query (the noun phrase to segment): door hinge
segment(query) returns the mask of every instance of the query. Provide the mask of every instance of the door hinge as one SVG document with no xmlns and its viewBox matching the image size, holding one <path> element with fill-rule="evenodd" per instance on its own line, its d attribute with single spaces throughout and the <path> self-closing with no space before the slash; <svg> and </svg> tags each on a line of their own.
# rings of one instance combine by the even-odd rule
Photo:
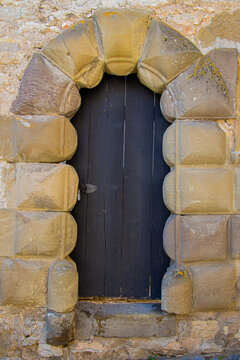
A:
<svg viewBox="0 0 240 360">
<path fill-rule="evenodd" d="M 88 194 L 93 193 L 93 192 L 97 191 L 97 186 L 90 184 L 81 184 L 80 187 L 80 189 L 83 193 Z"/>
</svg>

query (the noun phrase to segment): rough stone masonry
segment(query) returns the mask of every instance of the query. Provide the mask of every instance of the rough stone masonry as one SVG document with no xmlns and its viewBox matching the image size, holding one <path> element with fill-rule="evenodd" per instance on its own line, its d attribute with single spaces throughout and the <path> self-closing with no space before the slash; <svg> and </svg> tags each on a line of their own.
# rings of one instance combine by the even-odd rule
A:
<svg viewBox="0 0 240 360">
<path fill-rule="evenodd" d="M 20 81 L 33 53 L 38 53 L 62 30 L 70 28 L 77 22 L 89 19 L 95 10 L 108 7 L 153 10 L 153 17 L 165 21 L 196 44 L 203 54 L 208 54 L 214 48 L 239 48 L 240 36 L 237 30 L 240 19 L 240 5 L 238 1 L 213 2 L 199 1 L 172 2 L 120 1 L 42 1 L 5 1 L 0 4 L 0 77 L 1 81 L 0 104 L 4 134 L 2 144 L 1 181 L 7 184 L 6 188 L 1 187 L 1 207 L 7 210 L 1 220 L 5 226 L 10 226 L 10 234 L 13 229 L 21 229 L 16 238 L 12 234 L 7 240 L 3 235 L 1 247 L 5 252 L 1 267 L 2 274 L 1 286 L 0 357 L 15 359 L 102 359 L 135 359 L 156 355 L 208 354 L 240 351 L 238 299 L 236 290 L 238 261 L 238 152 L 236 141 L 238 137 L 234 126 L 235 112 L 238 116 L 238 96 L 235 103 L 235 95 L 238 91 L 230 81 L 237 77 L 236 50 L 224 50 L 225 56 L 232 63 L 230 76 L 227 67 L 218 51 L 200 59 L 195 65 L 168 85 L 163 96 L 162 106 L 165 117 L 171 120 L 177 119 L 165 136 L 164 156 L 172 169 L 165 184 L 165 201 L 174 214 L 169 221 L 165 236 L 167 240 L 165 248 L 170 257 L 185 266 L 172 269 L 165 283 L 165 298 L 164 309 L 179 315 L 166 315 L 160 313 L 125 313 L 123 309 L 111 312 L 98 304 L 78 303 L 76 310 L 77 323 L 75 340 L 68 346 L 59 346 L 46 344 L 46 273 L 50 271 L 48 294 L 48 305 L 53 312 L 48 314 L 48 324 L 53 334 L 56 325 L 55 340 L 58 335 L 58 316 L 54 312 L 66 312 L 73 309 L 76 296 L 73 289 L 69 287 L 69 298 L 62 300 L 58 288 L 62 269 L 69 267 L 69 275 L 64 278 L 66 289 L 70 278 L 77 279 L 74 267 L 70 262 L 58 263 L 49 270 L 50 264 L 44 257 L 58 250 L 61 258 L 66 257 L 74 246 L 74 226 L 69 226 L 70 240 L 66 247 L 64 237 L 56 248 L 56 239 L 51 237 L 40 249 L 38 243 L 26 248 L 31 230 L 38 222 L 38 213 L 31 213 L 34 218 L 29 220 L 25 210 L 41 210 L 45 208 L 52 210 L 56 228 L 68 229 L 67 213 L 58 212 L 72 209 L 76 197 L 77 179 L 73 170 L 64 165 L 46 164 L 21 164 L 22 160 L 40 162 L 37 154 L 29 151 L 28 143 L 24 144 L 26 127 L 30 125 L 31 131 L 27 132 L 28 140 L 37 133 L 44 150 L 42 155 L 45 162 L 57 162 L 68 158 L 74 151 L 75 143 L 63 141 L 60 135 L 56 144 L 48 149 L 48 144 L 36 115 L 31 118 L 31 108 L 26 107 L 25 97 L 15 102 L 15 113 L 21 116 L 10 116 L 10 108 L 17 94 Z M 208 108 L 206 99 L 198 95 L 198 109 L 183 99 L 174 104 L 169 100 L 172 94 L 177 94 L 177 101 L 182 95 L 182 86 L 188 81 L 198 89 L 196 80 L 204 74 L 212 81 L 212 99 L 220 97 L 219 106 Z M 216 217 L 212 229 L 208 218 L 206 228 L 211 228 L 212 242 L 216 241 L 216 251 L 208 252 L 208 242 L 195 219 L 194 213 L 206 214 Z M 52 115 L 47 120 L 53 132 L 63 123 L 69 124 L 64 117 Z M 71 117 L 73 107 L 78 107 L 80 102 L 76 93 L 63 111 L 64 115 Z M 204 198 L 200 185 L 206 183 L 208 187 L 203 188 L 214 195 L 217 201 L 213 204 Z M 7 257 L 21 256 L 26 257 L 30 254 L 44 258 L 32 263 Z M 195 133 L 201 134 L 202 143 L 186 141 L 186 132 L 191 140 Z M 33 104 L 38 115 L 39 106 L 50 106 L 54 103 L 48 100 Z M 35 54 L 31 63 L 34 69 L 34 63 L 47 63 L 40 55 Z M 197 168 L 205 164 L 216 166 L 207 173 Z M 67 126 L 65 138 L 75 138 L 74 130 Z M 66 176 L 72 189 L 59 196 L 62 188 L 66 187 Z M 180 231 L 176 237 L 172 229 L 179 220 Z M 222 292 L 218 292 L 219 275 L 222 271 Z M 189 187 L 185 185 L 190 178 L 193 185 L 193 193 L 189 193 Z M 178 214 L 188 214 L 186 222 L 179 219 Z M 213 289 L 210 304 L 206 300 L 209 290 Z M 219 189 L 214 187 L 214 178 L 220 179 Z M 174 144 L 178 132 L 178 142 L 174 152 L 170 144 Z M 194 237 L 188 233 L 189 228 L 196 229 Z M 42 280 L 36 289 L 37 273 Z M 201 260 L 211 261 L 208 265 L 201 266 Z M 33 298 L 26 298 L 25 286 Z M 219 196 L 218 189 L 226 191 L 226 195 Z M 189 268 L 194 277 L 193 286 L 189 275 Z M 215 70 L 216 63 L 221 70 L 220 76 Z M 221 261 L 219 265 L 211 264 L 212 260 Z M 209 132 L 214 137 L 213 143 L 208 138 Z M 32 181 L 21 188 L 22 181 Z M 198 251 L 193 251 L 194 246 L 201 244 Z M 44 240 L 49 233 L 45 227 Z M 175 191 L 177 176 L 179 189 Z M 10 274 L 21 274 L 19 279 Z M 63 84 L 66 79 L 64 73 L 61 80 Z M 198 121 L 209 116 L 211 120 Z M 56 67 L 52 73 L 60 74 Z M 203 78 L 203 88 L 208 90 Z M 65 325 L 70 320 L 66 314 Z M 205 222 L 200 220 L 200 225 L 204 227 Z M 45 55 L 49 60 L 50 56 L 45 50 Z M 11 129 L 16 129 L 14 138 Z M 11 286 L 15 291 L 8 293 Z M 39 308 L 31 308 L 38 303 Z M 142 74 L 142 82 L 146 80 Z M 210 285 L 204 286 L 208 280 Z"/>
</svg>

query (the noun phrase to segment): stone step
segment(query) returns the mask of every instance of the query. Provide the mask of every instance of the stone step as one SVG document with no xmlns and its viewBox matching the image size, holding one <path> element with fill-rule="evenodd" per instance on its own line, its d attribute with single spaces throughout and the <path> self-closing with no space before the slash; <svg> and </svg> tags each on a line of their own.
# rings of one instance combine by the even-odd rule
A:
<svg viewBox="0 0 240 360">
<path fill-rule="evenodd" d="M 93 337 L 117 338 L 144 337 L 170 337 L 176 335 L 176 320 L 174 315 L 167 315 L 161 311 L 161 302 L 153 303 L 142 302 L 134 303 L 129 302 L 123 303 L 105 303 L 86 301 L 79 301 L 76 310 L 76 339 L 89 339 Z"/>
</svg>

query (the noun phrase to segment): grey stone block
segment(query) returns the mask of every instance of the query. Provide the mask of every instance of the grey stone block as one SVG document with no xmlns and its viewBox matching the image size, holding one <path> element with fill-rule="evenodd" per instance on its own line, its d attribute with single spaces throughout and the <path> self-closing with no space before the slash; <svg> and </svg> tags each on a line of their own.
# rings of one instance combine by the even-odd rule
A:
<svg viewBox="0 0 240 360">
<path fill-rule="evenodd" d="M 82 311 L 78 309 L 76 309 L 76 331 L 75 335 L 76 339 L 89 339 L 92 337 L 93 333 L 93 316 L 90 312 L 86 311 Z"/>
<path fill-rule="evenodd" d="M 74 339 L 75 323 L 75 314 L 74 312 L 66 313 L 67 314 L 52 312 L 48 312 L 46 318 L 46 342 L 47 344 L 56 346 L 59 345 L 66 345 L 71 341 Z"/>
<path fill-rule="evenodd" d="M 108 314 L 96 313 L 94 320 L 94 336 L 111 337 L 127 338 L 134 337 L 168 337 L 176 335 L 176 321 L 174 316 L 169 316 L 165 318 L 163 315 L 157 316 L 146 314 Z"/>
</svg>

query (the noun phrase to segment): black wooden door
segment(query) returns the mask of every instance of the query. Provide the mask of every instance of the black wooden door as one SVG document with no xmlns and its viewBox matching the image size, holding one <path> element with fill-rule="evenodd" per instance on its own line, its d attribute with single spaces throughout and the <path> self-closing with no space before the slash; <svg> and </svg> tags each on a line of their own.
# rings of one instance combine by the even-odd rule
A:
<svg viewBox="0 0 240 360">
<path fill-rule="evenodd" d="M 162 234 L 164 225 L 169 213 L 163 203 L 162 194 L 162 182 L 169 169 L 162 158 L 162 138 L 168 124 L 161 114 L 159 104 L 160 96 L 152 92 L 141 84 L 135 75 L 120 77 L 105 75 L 100 85 L 92 90 L 81 89 L 82 105 L 72 121 L 78 132 L 79 145 L 76 153 L 70 163 L 78 172 L 81 184 L 90 184 L 96 186 L 97 191 L 87 194 L 81 191 L 81 199 L 73 210 L 73 214 L 78 224 L 78 241 L 75 249 L 71 256 L 77 264 L 79 272 L 79 295 L 83 297 L 99 296 L 112 297 L 145 298 L 156 299 L 160 297 L 160 289 L 162 277 L 169 263 L 169 259 L 164 253 L 162 243 Z"/>
</svg>

